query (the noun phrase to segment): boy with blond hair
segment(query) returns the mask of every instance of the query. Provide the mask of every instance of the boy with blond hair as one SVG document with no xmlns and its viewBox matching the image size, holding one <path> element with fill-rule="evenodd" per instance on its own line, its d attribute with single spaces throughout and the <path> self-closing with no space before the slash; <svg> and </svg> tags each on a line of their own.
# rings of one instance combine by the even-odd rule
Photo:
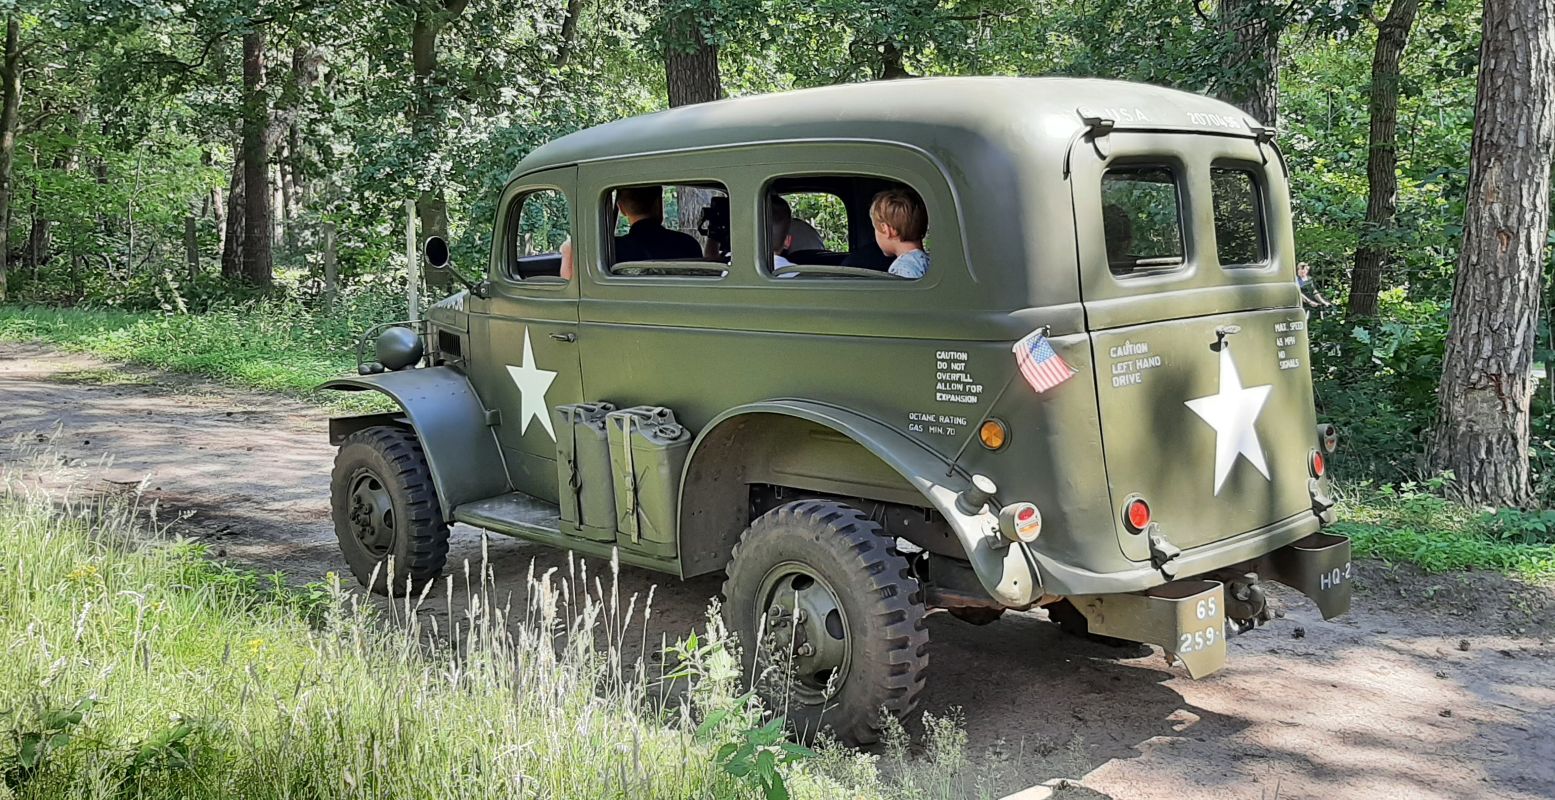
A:
<svg viewBox="0 0 1555 800">
<path fill-rule="evenodd" d="M 930 259 L 923 247 L 923 240 L 927 232 L 928 218 L 924 204 L 915 192 L 906 188 L 894 188 L 877 193 L 871 203 L 870 216 L 874 228 L 876 243 L 885 255 L 893 257 L 888 273 L 902 278 L 915 279 L 923 277 L 929 269 Z"/>
</svg>

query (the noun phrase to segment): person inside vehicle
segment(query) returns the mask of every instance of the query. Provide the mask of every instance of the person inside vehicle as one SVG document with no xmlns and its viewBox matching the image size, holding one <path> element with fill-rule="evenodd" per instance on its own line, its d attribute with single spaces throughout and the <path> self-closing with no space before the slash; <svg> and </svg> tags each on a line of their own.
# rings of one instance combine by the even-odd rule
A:
<svg viewBox="0 0 1555 800">
<path fill-rule="evenodd" d="M 773 258 L 772 267 L 774 271 L 783 267 L 792 266 L 793 262 L 782 254 L 792 246 L 793 238 L 790 232 L 792 227 L 793 219 L 791 206 L 782 196 L 774 194 L 770 196 L 768 217 L 769 231 L 769 240 Z"/>
<path fill-rule="evenodd" d="M 573 275 L 573 250 L 572 241 L 570 236 L 559 246 L 559 275 L 562 279 L 570 281 Z"/>
<path fill-rule="evenodd" d="M 1133 243 L 1133 226 L 1126 210 L 1118 204 L 1110 203 L 1103 207 L 1103 219 L 1106 254 L 1111 270 L 1115 273 L 1126 273 L 1133 271 L 1135 259 L 1131 254 Z"/>
<path fill-rule="evenodd" d="M 662 188 L 656 185 L 616 189 L 615 196 L 617 209 L 627 220 L 630 226 L 628 233 L 614 238 L 614 263 L 637 261 L 699 259 L 703 257 L 702 247 L 695 238 L 683 232 L 666 229 L 663 224 L 663 207 Z"/>
<path fill-rule="evenodd" d="M 811 223 L 800 217 L 793 217 L 789 232 L 790 240 L 787 250 L 789 252 L 824 251 L 827 247 L 819 232 Z"/>
<path fill-rule="evenodd" d="M 893 258 L 888 270 L 890 274 L 907 279 L 923 278 L 930 267 L 930 257 L 923 247 L 923 240 L 927 233 L 928 216 L 922 200 L 910 189 L 903 187 L 883 191 L 875 195 L 870 206 L 870 215 L 874 228 L 876 244 L 885 255 Z"/>
</svg>

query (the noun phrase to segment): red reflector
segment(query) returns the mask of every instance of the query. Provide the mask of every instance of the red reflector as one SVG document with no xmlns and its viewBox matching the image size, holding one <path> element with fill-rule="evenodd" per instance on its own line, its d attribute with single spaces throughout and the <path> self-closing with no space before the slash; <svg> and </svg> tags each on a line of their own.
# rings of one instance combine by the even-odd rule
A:
<svg viewBox="0 0 1555 800">
<path fill-rule="evenodd" d="M 1150 524 L 1151 514 L 1148 504 L 1143 499 L 1134 499 L 1126 506 L 1126 520 L 1129 527 L 1137 531 L 1142 531 Z"/>
<path fill-rule="evenodd" d="M 1017 521 L 1023 523 L 1029 521 L 1035 517 L 1037 513 L 1036 508 L 1028 506 L 1021 509 L 1017 515 Z"/>
<path fill-rule="evenodd" d="M 1323 477 L 1326 467 L 1325 460 L 1322 454 L 1314 452 L 1312 456 L 1311 461 L 1311 468 L 1315 477 Z"/>
</svg>

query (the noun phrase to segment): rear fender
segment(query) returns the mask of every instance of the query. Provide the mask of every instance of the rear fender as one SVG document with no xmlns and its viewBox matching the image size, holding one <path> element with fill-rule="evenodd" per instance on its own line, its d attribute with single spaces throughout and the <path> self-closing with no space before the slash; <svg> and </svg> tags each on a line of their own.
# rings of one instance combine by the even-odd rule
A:
<svg viewBox="0 0 1555 800">
<path fill-rule="evenodd" d="M 450 521 L 457 506 L 512 491 L 494 432 L 485 423 L 485 408 L 466 377 L 450 367 L 429 367 L 342 378 L 324 383 L 318 388 L 345 391 L 378 391 L 396 402 L 416 434 L 427 459 L 445 519 Z M 350 420 L 368 421 L 371 417 L 332 420 L 331 431 L 362 428 Z M 395 424 L 402 415 L 384 414 L 384 424 Z"/>
<path fill-rule="evenodd" d="M 1026 607 L 1041 596 L 1041 582 L 1024 545 L 1010 545 L 998 532 L 996 500 L 985 512 L 968 516 L 956 507 L 956 497 L 970 482 L 963 470 L 950 470 L 946 458 L 883 423 L 832 405 L 806 400 L 772 400 L 741 406 L 722 413 L 703 429 L 688 456 L 680 492 L 678 537 L 684 578 L 723 568 L 735 541 L 749 520 L 747 489 L 749 464 L 740 429 L 770 415 L 798 418 L 829 429 L 857 443 L 901 477 L 924 502 L 942 514 L 990 596 L 1007 606 Z"/>
</svg>

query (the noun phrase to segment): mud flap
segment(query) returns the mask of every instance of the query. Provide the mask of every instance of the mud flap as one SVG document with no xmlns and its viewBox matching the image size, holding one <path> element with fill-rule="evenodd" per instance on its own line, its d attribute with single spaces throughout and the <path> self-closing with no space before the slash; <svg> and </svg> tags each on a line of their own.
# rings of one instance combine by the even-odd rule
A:
<svg viewBox="0 0 1555 800">
<path fill-rule="evenodd" d="M 1075 596 L 1068 598 L 1087 619 L 1090 633 L 1160 646 L 1170 655 L 1181 661 L 1191 677 L 1200 678 L 1219 670 L 1226 662 L 1224 585 L 1217 581 L 1189 579 L 1171 582 L 1142 592 L 1109 595 Z"/>
<path fill-rule="evenodd" d="M 1253 568 L 1261 577 L 1287 585 L 1303 593 L 1315 603 L 1324 619 L 1329 619 L 1349 611 L 1353 576 L 1350 541 L 1347 537 L 1318 532 L 1266 555 L 1254 562 Z"/>
</svg>

